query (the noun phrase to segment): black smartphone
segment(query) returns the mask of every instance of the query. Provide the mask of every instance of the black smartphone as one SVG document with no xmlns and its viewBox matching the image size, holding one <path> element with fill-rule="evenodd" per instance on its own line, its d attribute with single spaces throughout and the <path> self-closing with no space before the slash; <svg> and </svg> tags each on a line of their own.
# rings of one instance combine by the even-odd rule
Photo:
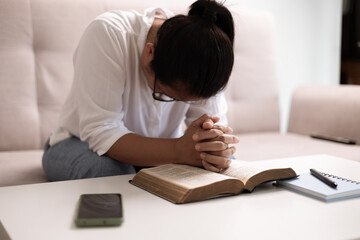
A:
<svg viewBox="0 0 360 240">
<path fill-rule="evenodd" d="M 330 136 L 317 134 L 310 134 L 311 137 L 314 138 L 318 139 L 331 141 L 339 143 L 348 144 L 356 144 L 356 141 L 349 139 L 341 137 Z"/>
<path fill-rule="evenodd" d="M 78 227 L 93 226 L 116 226 L 120 225 L 123 221 L 123 214 L 122 201 L 121 194 L 115 193 L 117 194 L 112 193 L 110 194 L 84 194 L 80 196 L 80 201 L 78 209 L 77 216 L 75 222 Z"/>
</svg>

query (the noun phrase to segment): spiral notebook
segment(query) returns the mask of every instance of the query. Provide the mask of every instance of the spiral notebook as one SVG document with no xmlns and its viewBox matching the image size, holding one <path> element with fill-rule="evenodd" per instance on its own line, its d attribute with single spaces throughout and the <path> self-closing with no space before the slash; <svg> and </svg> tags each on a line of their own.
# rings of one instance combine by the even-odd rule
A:
<svg viewBox="0 0 360 240">
<path fill-rule="evenodd" d="M 324 173 L 323 172 L 324 176 L 328 177 L 334 181 L 338 184 L 337 188 L 333 188 L 327 185 L 309 173 L 302 173 L 297 178 L 286 180 L 278 180 L 275 185 L 309 196 L 313 197 L 320 200 L 328 202 L 346 199 L 360 197 L 360 182 L 354 181 L 340 177 Z"/>
</svg>

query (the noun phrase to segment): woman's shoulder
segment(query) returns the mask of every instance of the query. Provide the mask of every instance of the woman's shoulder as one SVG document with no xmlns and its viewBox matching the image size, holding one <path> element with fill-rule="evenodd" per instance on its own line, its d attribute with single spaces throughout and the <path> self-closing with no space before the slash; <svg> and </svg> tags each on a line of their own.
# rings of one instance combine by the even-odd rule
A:
<svg viewBox="0 0 360 240">
<path fill-rule="evenodd" d="M 127 32 L 133 32 L 137 30 L 137 29 L 142 26 L 139 26 L 139 15 L 136 11 L 132 11 L 113 10 L 104 13 L 95 18 L 92 23 L 93 24 L 108 25 L 106 26 L 110 27 L 116 31 Z"/>
<path fill-rule="evenodd" d="M 174 15 L 172 12 L 166 9 L 158 8 L 147 8 L 143 12 L 139 12 L 135 10 L 123 11 L 125 10 L 112 10 L 104 13 L 96 17 L 94 21 L 104 23 L 114 28 L 114 30 L 129 32 L 138 33 L 143 27 L 147 25 L 151 26 L 152 22 L 157 14 L 160 14 L 164 18 L 168 18 Z"/>
</svg>

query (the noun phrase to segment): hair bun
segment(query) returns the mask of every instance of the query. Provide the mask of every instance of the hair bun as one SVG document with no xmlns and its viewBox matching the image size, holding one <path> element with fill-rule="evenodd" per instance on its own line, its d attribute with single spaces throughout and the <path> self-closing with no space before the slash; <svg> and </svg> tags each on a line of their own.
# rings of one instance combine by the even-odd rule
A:
<svg viewBox="0 0 360 240">
<path fill-rule="evenodd" d="M 222 30 L 229 38 L 232 44 L 234 39 L 234 25 L 232 16 L 230 12 L 226 7 L 219 3 L 214 0 L 198 0 L 192 4 L 188 13 L 188 16 L 193 17 L 204 20 L 209 23 L 216 26 Z"/>
<path fill-rule="evenodd" d="M 190 16 L 195 16 L 208 21 L 212 23 L 216 23 L 217 19 L 217 13 L 216 8 L 220 7 L 219 6 L 215 1 L 207 0 L 198 0 L 191 5 L 190 10 L 188 14 Z"/>
<path fill-rule="evenodd" d="M 216 12 L 213 11 L 208 8 L 205 8 L 203 12 L 202 17 L 203 18 L 210 21 L 210 22 L 215 23 L 216 23 L 217 19 L 217 17 Z"/>
</svg>

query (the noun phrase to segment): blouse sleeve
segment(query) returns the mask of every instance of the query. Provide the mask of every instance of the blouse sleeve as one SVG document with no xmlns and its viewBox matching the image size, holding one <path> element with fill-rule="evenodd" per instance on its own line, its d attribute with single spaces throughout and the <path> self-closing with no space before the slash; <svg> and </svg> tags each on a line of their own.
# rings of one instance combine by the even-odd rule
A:
<svg viewBox="0 0 360 240">
<path fill-rule="evenodd" d="M 121 34 L 113 29 L 107 22 L 97 19 L 89 25 L 81 39 L 77 49 L 74 55 L 74 84 L 78 85 L 74 89 L 77 91 L 75 99 L 78 108 L 79 130 L 80 139 L 89 143 L 89 148 L 99 155 L 105 154 L 114 143 L 122 136 L 131 132 L 124 126 L 123 117 L 124 119 L 123 102 L 122 97 L 124 92 L 126 72 L 125 71 L 125 58 L 123 49 L 126 49 L 125 33 Z"/>
</svg>

